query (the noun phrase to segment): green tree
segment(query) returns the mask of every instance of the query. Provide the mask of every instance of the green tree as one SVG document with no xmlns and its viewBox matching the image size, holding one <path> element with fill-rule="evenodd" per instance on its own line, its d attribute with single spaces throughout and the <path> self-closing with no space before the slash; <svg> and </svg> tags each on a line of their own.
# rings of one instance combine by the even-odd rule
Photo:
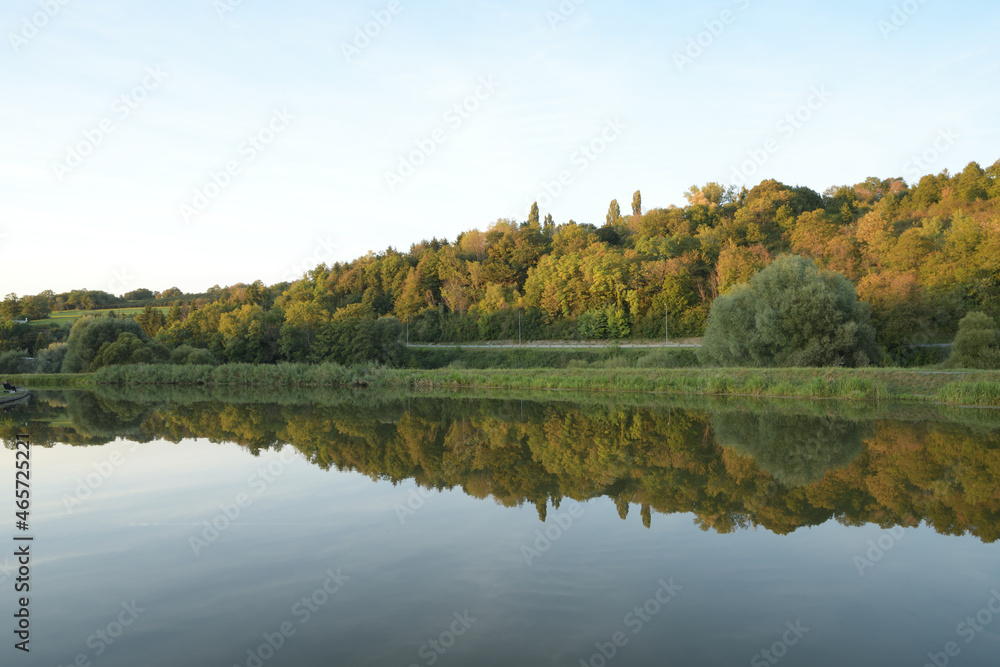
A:
<svg viewBox="0 0 1000 667">
<path fill-rule="evenodd" d="M 288 361 L 303 362 L 311 360 L 312 346 L 319 328 L 324 320 L 330 316 L 314 302 L 300 302 L 290 305 L 285 311 L 285 321 L 280 330 L 279 347 L 282 358 Z"/>
<path fill-rule="evenodd" d="M 239 308 L 221 316 L 218 329 L 223 338 L 223 344 L 226 359 L 230 362 L 263 364 L 275 362 L 278 358 L 281 321 L 279 311 L 265 311 L 261 305 L 245 304 Z"/>
<path fill-rule="evenodd" d="M 147 304 L 142 312 L 136 315 L 134 319 L 139 324 L 143 331 L 147 336 L 154 337 L 166 324 L 166 318 L 160 309 Z"/>
<path fill-rule="evenodd" d="M 540 227 L 540 215 L 539 208 L 537 202 L 532 204 L 527 223 L 530 226 L 536 227 Z"/>
<path fill-rule="evenodd" d="M 171 306 L 166 319 L 166 325 L 169 326 L 183 321 L 184 317 L 183 311 L 180 303 L 175 301 Z"/>
<path fill-rule="evenodd" d="M 35 371 L 39 373 L 58 373 L 61 371 L 67 347 L 67 343 L 53 343 L 45 348 L 37 352 L 35 356 Z"/>
<path fill-rule="evenodd" d="M 0 319 L 0 351 L 5 351 L 27 349 L 31 347 L 31 341 L 37 338 L 36 329 L 28 324 L 20 323 L 9 320 L 4 320 Z"/>
<path fill-rule="evenodd" d="M 117 343 L 122 334 L 129 333 L 141 341 L 148 340 L 139 325 L 133 319 L 121 319 L 102 317 L 82 317 L 74 323 L 67 341 L 67 349 L 63 364 L 62 373 L 86 373 L 96 369 L 92 368 L 92 364 L 104 345 Z M 127 341 L 122 345 L 130 345 L 132 341 Z M 102 361 L 107 359 L 106 354 Z"/>
<path fill-rule="evenodd" d="M 995 369 L 1000 368 L 1000 333 L 994 320 L 983 312 L 970 312 L 960 321 L 958 331 L 953 343 L 949 361 L 951 365 L 962 368 L 972 368 Z"/>
<path fill-rule="evenodd" d="M 7 319 L 14 319 L 21 314 L 21 302 L 16 293 L 10 293 L 5 296 L 2 302 L 0 302 L 0 318 Z"/>
<path fill-rule="evenodd" d="M 51 303 L 49 298 L 44 294 L 21 298 L 21 314 L 31 320 L 41 320 L 47 318 L 51 311 Z"/>
<path fill-rule="evenodd" d="M 124 299 L 130 301 L 141 301 L 152 300 L 155 296 L 154 292 L 145 288 L 135 290 L 131 291 L 122 296 Z"/>
<path fill-rule="evenodd" d="M 166 348 L 148 339 L 131 332 L 122 332 L 116 341 L 104 343 L 95 355 L 90 364 L 89 371 L 95 371 L 105 366 L 132 364 L 149 364 L 164 361 L 167 355 Z"/>
<path fill-rule="evenodd" d="M 219 361 L 207 350 L 184 344 L 171 351 L 169 359 L 171 364 L 180 365 L 217 365 Z"/>
<path fill-rule="evenodd" d="M 864 366 L 876 362 L 881 356 L 870 320 L 870 307 L 858 300 L 853 286 L 842 274 L 819 271 L 812 260 L 786 254 L 755 275 L 748 284 L 738 286 L 716 299 L 712 306 L 699 358 L 704 364 L 728 366 Z"/>
<path fill-rule="evenodd" d="M 31 372 L 32 368 L 32 362 L 28 360 L 28 354 L 27 350 L 14 350 L 6 352 L 0 353 L 0 374 L 22 374 Z"/>
<path fill-rule="evenodd" d="M 617 199 L 611 200 L 606 218 L 606 225 L 611 226 L 621 218 L 621 211 Z"/>
</svg>

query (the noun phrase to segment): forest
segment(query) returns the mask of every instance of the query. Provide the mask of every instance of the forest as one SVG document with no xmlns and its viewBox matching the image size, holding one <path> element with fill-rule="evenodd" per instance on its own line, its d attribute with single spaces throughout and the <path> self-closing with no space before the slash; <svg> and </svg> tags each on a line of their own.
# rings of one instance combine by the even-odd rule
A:
<svg viewBox="0 0 1000 667">
<path fill-rule="evenodd" d="M 83 290 L 67 294 L 8 295 L 0 306 L 0 351 L 20 351 L 40 361 L 37 370 L 93 371 L 104 365 L 143 362 L 203 363 L 360 362 L 394 363 L 397 342 L 470 342 L 488 340 L 568 340 L 659 340 L 675 338 L 703 336 L 712 304 L 786 254 L 809 258 L 820 270 L 843 275 L 867 305 L 878 344 L 891 361 L 913 344 L 951 342 L 962 318 L 972 311 L 994 318 L 1000 315 L 1000 161 L 985 169 L 973 161 L 958 174 L 927 175 L 912 185 L 899 178 L 869 178 L 860 184 L 831 187 L 822 193 L 768 179 L 749 190 L 712 183 L 690 187 L 683 207 L 644 209 L 640 191 L 633 194 L 630 213 L 615 200 L 597 224 L 571 220 L 558 224 L 535 205 L 526 221 L 500 219 L 484 228 L 467 230 L 452 241 L 434 238 L 414 244 L 406 252 L 391 248 L 346 262 L 318 266 L 293 283 L 216 286 L 200 295 L 142 289 L 120 296 Z M 70 308 L 145 306 L 144 312 L 117 318 L 82 318 L 71 329 L 47 324 L 48 313 Z"/>
</svg>

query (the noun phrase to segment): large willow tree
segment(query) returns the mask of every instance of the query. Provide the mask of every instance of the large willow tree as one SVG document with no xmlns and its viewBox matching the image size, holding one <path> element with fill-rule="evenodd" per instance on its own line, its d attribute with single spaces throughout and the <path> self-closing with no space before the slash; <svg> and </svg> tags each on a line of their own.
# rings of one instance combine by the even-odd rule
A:
<svg viewBox="0 0 1000 667">
<path fill-rule="evenodd" d="M 832 366 L 865 366 L 879 361 L 881 353 L 875 342 L 875 332 L 870 322 L 870 306 L 858 300 L 853 284 L 840 273 L 819 271 L 813 261 L 799 256 L 787 255 L 781 257 L 753 277 L 748 284 L 739 285 L 715 300 L 710 311 L 705 337 L 699 355 L 703 364 L 725 366 L 771 366 L 794 367 Z"/>
</svg>

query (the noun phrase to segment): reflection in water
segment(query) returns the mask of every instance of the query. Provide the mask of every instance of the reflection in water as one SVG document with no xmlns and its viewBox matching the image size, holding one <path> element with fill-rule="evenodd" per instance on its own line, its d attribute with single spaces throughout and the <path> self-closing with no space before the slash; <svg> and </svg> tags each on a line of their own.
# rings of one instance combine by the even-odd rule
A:
<svg viewBox="0 0 1000 667">
<path fill-rule="evenodd" d="M 395 397 L 361 393 L 332 393 L 271 396 L 245 392 L 221 399 L 198 392 L 176 391 L 138 396 L 128 392 L 42 392 L 20 409 L 0 416 L 0 432 L 8 444 L 27 421 L 35 444 L 97 445 L 122 437 L 138 442 L 199 438 L 238 443 L 253 455 L 288 443 L 317 467 L 361 472 L 373 479 L 400 482 L 411 479 L 427 489 L 459 489 L 476 498 L 492 498 L 504 506 L 535 505 L 541 519 L 564 499 L 610 498 L 624 520 L 634 505 L 648 527 L 654 514 L 692 513 L 701 527 L 723 533 L 758 525 L 781 535 L 834 519 L 848 525 L 915 526 L 924 520 L 943 534 L 972 534 L 989 543 L 1000 537 L 1000 448 L 991 413 L 948 413 L 928 422 L 925 409 L 894 412 L 868 406 L 846 406 L 814 402 L 746 404 L 669 401 L 621 406 L 598 402 L 549 402 L 487 398 Z"/>
<path fill-rule="evenodd" d="M 828 471 L 848 466 L 863 451 L 863 441 L 871 432 L 871 424 L 840 419 L 831 416 L 789 415 L 770 412 L 721 411 L 712 415 L 711 423 L 716 439 L 724 446 L 733 448 L 752 457 L 759 466 L 784 485 L 795 487 L 807 486 L 819 481 Z"/>
</svg>

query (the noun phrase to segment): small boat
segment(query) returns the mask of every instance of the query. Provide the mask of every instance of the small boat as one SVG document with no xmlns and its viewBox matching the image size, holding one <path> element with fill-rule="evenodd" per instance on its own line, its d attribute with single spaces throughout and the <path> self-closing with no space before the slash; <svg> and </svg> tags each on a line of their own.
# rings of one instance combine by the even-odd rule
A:
<svg viewBox="0 0 1000 667">
<path fill-rule="evenodd" d="M 30 391 L 24 390 L 19 390 L 12 393 L 0 393 L 0 406 L 4 406 L 11 405 L 26 399 L 30 396 Z"/>
</svg>

